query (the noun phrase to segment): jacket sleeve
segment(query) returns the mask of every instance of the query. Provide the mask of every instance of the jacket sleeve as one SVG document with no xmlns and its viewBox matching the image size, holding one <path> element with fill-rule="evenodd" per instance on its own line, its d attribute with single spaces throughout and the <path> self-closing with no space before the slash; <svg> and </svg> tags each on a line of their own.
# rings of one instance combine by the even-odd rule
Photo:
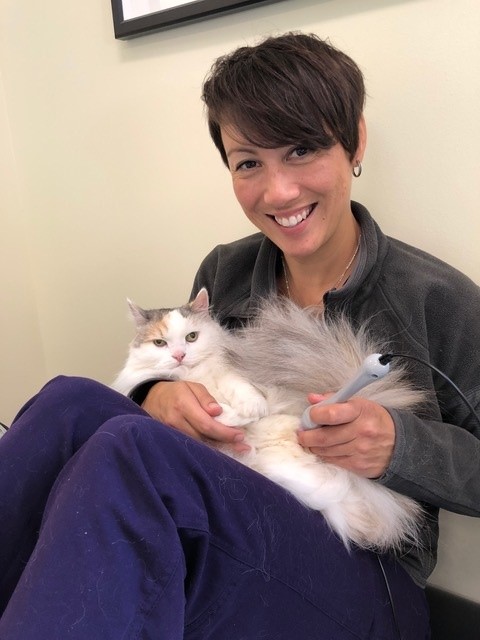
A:
<svg viewBox="0 0 480 640">
<path fill-rule="evenodd" d="M 423 502 L 454 512 L 471 516 L 480 516 L 480 426 L 472 416 L 461 426 L 443 422 L 426 420 L 406 411 L 390 410 L 396 427 L 396 442 L 393 456 L 389 467 L 379 482 L 389 488 Z M 480 393 L 477 393 L 476 402 L 469 399 L 478 413 L 480 405 Z"/>
<path fill-rule="evenodd" d="M 379 320 L 386 317 L 387 339 L 392 341 L 392 349 L 411 357 L 407 368 L 415 387 L 425 390 L 429 398 L 419 412 L 389 409 L 395 423 L 396 439 L 393 455 L 388 468 L 378 482 L 394 490 L 435 507 L 470 516 L 480 516 L 480 330 L 480 287 L 469 278 L 451 266 L 424 252 L 398 241 L 389 239 L 384 261 L 375 267 L 379 269 L 376 307 L 368 308 L 371 313 L 380 309 L 378 302 L 389 312 L 378 315 Z M 472 413 L 454 386 L 460 389 L 478 416 Z M 428 362 L 445 375 L 454 385 L 426 366 Z"/>
<path fill-rule="evenodd" d="M 468 279 L 445 269 L 442 284 L 434 287 L 430 281 L 426 294 L 416 293 L 423 301 L 421 322 L 412 323 L 408 329 L 411 345 L 423 344 L 423 357 L 437 367 L 462 391 L 475 413 L 473 413 L 452 384 L 432 373 L 432 391 L 435 395 L 431 404 L 421 416 L 401 410 L 391 410 L 396 428 L 396 443 L 392 459 L 388 469 L 380 481 L 390 488 L 437 507 L 472 516 L 480 516 L 480 325 L 478 318 L 480 311 L 480 289 Z"/>
</svg>

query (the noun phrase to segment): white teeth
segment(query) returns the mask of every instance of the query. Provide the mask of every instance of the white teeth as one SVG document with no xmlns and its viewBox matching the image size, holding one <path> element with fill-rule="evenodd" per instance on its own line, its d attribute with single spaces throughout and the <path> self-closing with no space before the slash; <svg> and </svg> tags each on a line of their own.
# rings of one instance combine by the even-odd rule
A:
<svg viewBox="0 0 480 640">
<path fill-rule="evenodd" d="M 276 222 L 282 226 L 291 228 L 297 225 L 308 217 L 309 214 L 311 213 L 312 207 L 308 207 L 300 213 L 296 215 L 289 216 L 288 218 L 276 216 L 274 217 Z"/>
</svg>

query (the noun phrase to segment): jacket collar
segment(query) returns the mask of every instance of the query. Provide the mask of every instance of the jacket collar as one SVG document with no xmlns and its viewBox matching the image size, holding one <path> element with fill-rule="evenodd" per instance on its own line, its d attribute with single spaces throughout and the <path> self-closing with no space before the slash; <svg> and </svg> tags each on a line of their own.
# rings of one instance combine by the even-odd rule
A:
<svg viewBox="0 0 480 640">
<path fill-rule="evenodd" d="M 338 290 L 328 292 L 325 300 L 326 308 L 331 309 L 348 306 L 355 310 L 370 296 L 380 277 L 383 264 L 388 251 L 388 240 L 364 206 L 352 200 L 352 212 L 360 226 L 361 234 L 361 243 L 358 262 L 356 268 L 345 286 Z M 277 275 L 281 266 L 281 251 L 264 235 L 260 245 L 251 276 L 250 285 L 243 297 L 232 302 L 221 310 L 219 317 L 221 322 L 233 327 L 244 324 L 254 317 L 259 301 L 276 292 Z"/>
</svg>

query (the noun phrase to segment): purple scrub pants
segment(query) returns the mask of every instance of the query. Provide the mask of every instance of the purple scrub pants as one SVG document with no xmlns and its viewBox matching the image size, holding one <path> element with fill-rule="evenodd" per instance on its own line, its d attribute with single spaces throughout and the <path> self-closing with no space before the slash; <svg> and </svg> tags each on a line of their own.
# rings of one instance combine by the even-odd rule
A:
<svg viewBox="0 0 480 640">
<path fill-rule="evenodd" d="M 424 593 L 394 561 L 382 556 L 396 611 L 396 623 L 377 556 L 354 549 L 348 553 L 318 514 L 307 509 L 275 484 L 222 454 L 154 420 L 131 401 L 100 384 L 83 378 L 56 378 L 23 408 L 9 432 L 0 440 L 0 640 L 178 640 L 310 640 L 398 640 L 397 623 L 404 640 L 428 639 L 428 612 Z"/>
</svg>

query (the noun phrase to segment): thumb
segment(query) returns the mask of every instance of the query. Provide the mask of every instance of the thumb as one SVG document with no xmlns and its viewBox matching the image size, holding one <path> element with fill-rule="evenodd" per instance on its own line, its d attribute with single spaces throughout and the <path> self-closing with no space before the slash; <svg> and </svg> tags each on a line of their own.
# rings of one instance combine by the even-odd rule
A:
<svg viewBox="0 0 480 640">
<path fill-rule="evenodd" d="M 207 412 L 210 416 L 215 417 L 222 413 L 222 409 L 217 401 L 208 391 L 203 385 L 199 385 L 192 388 L 197 400 L 203 409 L 203 410 Z"/>
<path fill-rule="evenodd" d="M 308 401 L 312 404 L 316 404 L 323 401 L 324 400 L 332 394 L 327 394 L 309 393 L 307 397 Z"/>
</svg>

